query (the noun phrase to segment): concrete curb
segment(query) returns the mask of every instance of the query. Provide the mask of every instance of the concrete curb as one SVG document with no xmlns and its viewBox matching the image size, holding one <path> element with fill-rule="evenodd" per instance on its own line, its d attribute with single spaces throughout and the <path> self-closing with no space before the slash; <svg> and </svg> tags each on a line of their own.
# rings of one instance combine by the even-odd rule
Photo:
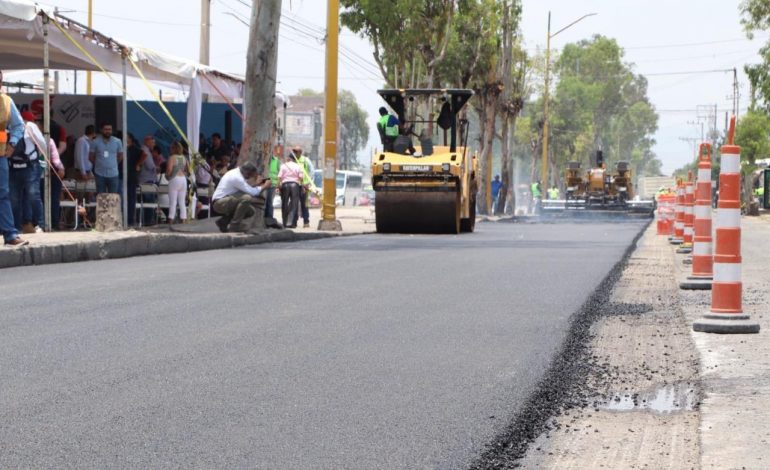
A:
<svg viewBox="0 0 770 470">
<path fill-rule="evenodd" d="M 143 233 L 122 238 L 96 240 L 45 245 L 30 245 L 19 248 L 0 248 L 0 269 L 24 266 L 41 265 L 133 257 L 151 255 L 181 253 L 212 250 L 280 242 L 291 242 L 321 239 L 342 236 L 357 235 L 358 233 L 343 234 L 331 233 L 298 233 L 288 230 L 274 231 L 270 230 L 262 233 L 250 234 L 190 234 L 168 233 Z"/>
</svg>

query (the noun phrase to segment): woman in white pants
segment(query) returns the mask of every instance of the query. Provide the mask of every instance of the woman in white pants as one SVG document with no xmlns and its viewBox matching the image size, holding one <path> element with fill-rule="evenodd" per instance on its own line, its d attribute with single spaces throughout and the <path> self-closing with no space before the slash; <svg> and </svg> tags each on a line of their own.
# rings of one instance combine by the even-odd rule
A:
<svg viewBox="0 0 770 470">
<path fill-rule="evenodd" d="M 169 223 L 173 223 L 176 218 L 176 213 L 177 205 L 179 208 L 179 219 L 184 222 L 187 216 L 186 200 L 187 188 L 186 172 L 187 170 L 187 161 L 184 155 L 182 146 L 177 142 L 173 142 L 170 148 L 170 156 L 166 163 L 166 177 L 168 181 L 169 205 L 169 212 L 168 219 Z"/>
</svg>

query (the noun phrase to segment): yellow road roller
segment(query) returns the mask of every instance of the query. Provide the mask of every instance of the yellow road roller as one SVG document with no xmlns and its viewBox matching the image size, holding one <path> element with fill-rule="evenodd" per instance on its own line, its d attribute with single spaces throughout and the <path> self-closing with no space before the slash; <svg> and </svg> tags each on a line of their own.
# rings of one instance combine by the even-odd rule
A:
<svg viewBox="0 0 770 470">
<path fill-rule="evenodd" d="M 473 231 L 475 226 L 476 190 L 476 157 L 467 149 L 468 121 L 458 117 L 459 112 L 473 95 L 473 91 L 464 89 L 388 89 L 377 91 L 398 118 L 398 136 L 387 136 L 381 128 L 384 151 L 374 153 L 372 161 L 372 183 L 375 194 L 375 213 L 377 233 L 427 233 L 454 234 Z"/>
</svg>

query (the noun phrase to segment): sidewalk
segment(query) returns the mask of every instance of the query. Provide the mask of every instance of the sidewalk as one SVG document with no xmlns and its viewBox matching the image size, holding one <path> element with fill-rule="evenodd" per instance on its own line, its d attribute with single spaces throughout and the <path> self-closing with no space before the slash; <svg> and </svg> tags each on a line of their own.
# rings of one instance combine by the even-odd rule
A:
<svg viewBox="0 0 770 470">
<path fill-rule="evenodd" d="M 770 252 L 767 248 L 770 237 L 770 218 L 742 217 L 742 256 L 743 308 L 761 328 L 760 333 L 751 335 L 722 335 L 690 332 L 701 359 L 700 377 L 702 389 L 700 435 L 702 469 L 770 469 L 770 339 L 770 311 Z M 711 291 L 680 291 L 683 309 L 690 324 L 710 308 Z M 678 261 L 678 280 L 689 274 L 689 268 Z M 684 255 L 675 255 L 679 261 Z"/>
<path fill-rule="evenodd" d="M 287 242 L 317 239 L 338 236 L 363 234 L 376 232 L 374 218 L 370 208 L 366 207 L 337 208 L 336 216 L 342 225 L 342 232 L 321 232 L 317 230 L 320 213 L 319 209 L 311 209 L 311 227 L 306 229 L 274 230 L 251 234 L 233 233 L 221 233 L 211 219 L 203 219 L 189 224 L 155 227 L 107 233 L 92 231 L 64 231 L 51 233 L 23 235 L 24 239 L 30 241 L 29 245 L 20 248 L 0 247 L 0 268 L 120 258 L 136 256 L 190 252 L 228 248 L 274 242 Z"/>
</svg>

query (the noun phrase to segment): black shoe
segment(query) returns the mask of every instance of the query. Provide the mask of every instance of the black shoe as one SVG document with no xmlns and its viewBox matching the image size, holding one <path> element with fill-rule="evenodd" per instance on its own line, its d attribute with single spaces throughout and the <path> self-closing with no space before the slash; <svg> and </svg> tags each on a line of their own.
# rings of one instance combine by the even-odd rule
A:
<svg viewBox="0 0 770 470">
<path fill-rule="evenodd" d="M 6 241 L 5 244 L 11 246 L 15 247 L 19 247 L 24 246 L 29 244 L 29 242 L 25 240 L 23 240 L 19 237 L 16 237 L 16 238 L 10 241 Z"/>
<path fill-rule="evenodd" d="M 219 229 L 222 233 L 227 233 L 228 231 L 228 221 L 223 218 L 220 218 L 215 222 Z"/>
</svg>

